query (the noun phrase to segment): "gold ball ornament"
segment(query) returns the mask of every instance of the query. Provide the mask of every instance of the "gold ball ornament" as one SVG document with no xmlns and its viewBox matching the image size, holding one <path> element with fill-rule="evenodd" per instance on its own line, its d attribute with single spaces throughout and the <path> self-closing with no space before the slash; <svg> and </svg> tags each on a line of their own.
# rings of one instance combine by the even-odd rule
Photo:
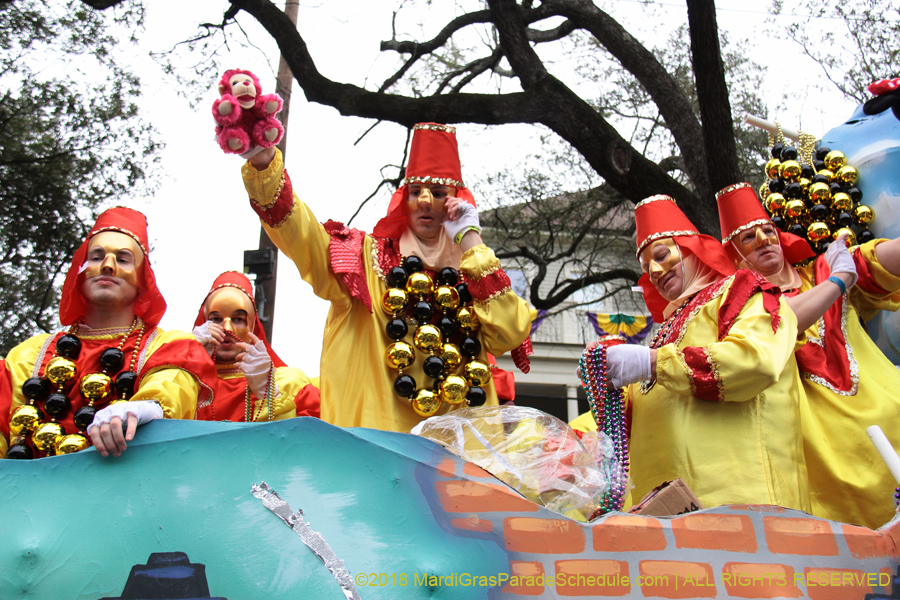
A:
<svg viewBox="0 0 900 600">
<path fill-rule="evenodd" d="M 782 193 L 771 193 L 766 200 L 765 207 L 771 215 L 782 211 L 785 207 L 786 201 Z"/>
<path fill-rule="evenodd" d="M 66 434 L 64 428 L 57 422 L 42 423 L 32 434 L 32 443 L 41 451 L 47 453 L 54 453 L 57 441 Z"/>
<path fill-rule="evenodd" d="M 459 293 L 454 287 L 448 286 L 439 286 L 434 293 L 434 301 L 445 310 L 451 310 L 456 308 L 459 304 Z"/>
<path fill-rule="evenodd" d="M 844 166 L 846 165 L 846 157 L 843 152 L 837 150 L 833 150 L 825 156 L 824 162 L 826 167 L 832 172 L 836 172 Z"/>
<path fill-rule="evenodd" d="M 91 373 L 84 376 L 81 381 L 79 388 L 82 396 L 92 401 L 102 400 L 110 393 L 112 386 L 112 380 L 106 373 Z"/>
<path fill-rule="evenodd" d="M 41 414 L 35 406 L 31 405 L 21 405 L 15 410 L 10 418 L 9 424 L 10 434 L 17 436 L 28 435 L 34 431 L 41 423 Z"/>
<path fill-rule="evenodd" d="M 469 332 L 476 330 L 480 324 L 476 314 L 473 308 L 464 306 L 457 311 L 457 320 L 461 328 Z"/>
<path fill-rule="evenodd" d="M 835 231 L 832 236 L 833 240 L 837 240 L 839 236 L 843 233 L 849 233 L 847 241 L 848 246 L 853 246 L 857 245 L 856 234 L 849 228 L 844 227 Z"/>
<path fill-rule="evenodd" d="M 873 221 L 875 217 L 874 211 L 871 207 L 864 205 L 860 205 L 855 208 L 852 214 L 854 221 L 857 225 L 867 225 Z"/>
<path fill-rule="evenodd" d="M 57 454 L 69 454 L 81 451 L 89 447 L 90 443 L 85 435 L 75 433 L 75 434 L 62 435 L 57 442 L 55 448 Z"/>
<path fill-rule="evenodd" d="M 800 220 L 806 217 L 808 213 L 808 210 L 803 200 L 796 199 L 788 201 L 784 210 L 784 215 L 795 221 Z"/>
<path fill-rule="evenodd" d="M 808 197 L 813 203 L 820 204 L 827 204 L 831 197 L 831 191 L 829 185 L 823 182 L 817 182 L 809 185 L 807 192 Z"/>
<path fill-rule="evenodd" d="M 811 183 L 810 179 L 803 177 L 801 177 L 798 181 L 803 195 L 807 195 L 809 187 Z"/>
<path fill-rule="evenodd" d="M 489 382 L 491 378 L 491 373 L 489 365 L 481 361 L 473 360 L 466 364 L 464 368 L 464 374 L 468 383 L 473 386 L 482 386 Z"/>
<path fill-rule="evenodd" d="M 853 202 L 849 195 L 843 192 L 839 192 L 833 196 L 831 207 L 832 210 L 838 212 L 849 212 L 852 208 Z"/>
<path fill-rule="evenodd" d="M 381 305 L 384 312 L 390 315 L 398 314 L 404 310 L 408 304 L 408 297 L 405 290 L 397 288 L 389 288 L 383 296 Z"/>
<path fill-rule="evenodd" d="M 834 173 L 830 170 L 826 168 L 821 170 L 816 173 L 818 175 L 822 175 L 827 178 L 828 183 L 832 182 L 834 178 Z"/>
<path fill-rule="evenodd" d="M 439 387 L 439 395 L 441 400 L 452 405 L 457 405 L 461 404 L 466 400 L 466 396 L 468 392 L 468 386 L 466 380 L 462 377 L 458 375 L 451 375 L 442 381 Z"/>
<path fill-rule="evenodd" d="M 419 415 L 425 417 L 429 417 L 433 415 L 439 410 L 441 403 L 441 399 L 432 390 L 426 389 L 420 389 L 412 399 L 411 404 L 412 409 Z"/>
<path fill-rule="evenodd" d="M 440 348 L 443 342 L 442 335 L 439 329 L 435 325 L 426 324 L 417 328 L 414 334 L 413 340 L 415 347 L 424 352 L 431 353 Z"/>
<path fill-rule="evenodd" d="M 432 294 L 434 287 L 433 281 L 430 276 L 423 272 L 417 272 L 410 275 L 407 281 L 406 290 L 408 294 L 420 299 L 424 299 Z"/>
<path fill-rule="evenodd" d="M 773 158 L 768 161 L 765 166 L 765 173 L 769 179 L 775 179 L 779 177 L 780 166 L 781 164 L 780 160 Z"/>
<path fill-rule="evenodd" d="M 818 242 L 827 238 L 831 235 L 829 227 L 823 222 L 812 222 L 807 229 L 807 233 L 808 239 L 812 242 Z"/>
<path fill-rule="evenodd" d="M 62 386 L 75 377 L 77 373 L 77 368 L 74 362 L 58 355 L 50 360 L 45 370 L 45 375 L 49 380 L 58 385 Z"/>
<path fill-rule="evenodd" d="M 779 168 L 779 175 L 784 179 L 790 181 L 797 181 L 800 177 L 802 170 L 801 165 L 796 160 L 788 160 L 781 164 Z"/>
<path fill-rule="evenodd" d="M 849 165 L 845 165 L 835 172 L 835 177 L 846 185 L 850 186 L 855 184 L 859 178 L 859 171 L 854 167 Z"/>
<path fill-rule="evenodd" d="M 389 367 L 396 369 L 404 369 L 410 366 L 415 361 L 415 356 L 413 348 L 407 342 L 398 341 L 389 345 L 386 350 L 386 362 Z"/>
<path fill-rule="evenodd" d="M 462 356 L 460 351 L 456 345 L 449 343 L 444 343 L 437 355 L 443 360 L 446 369 L 451 370 L 456 369 L 462 362 Z"/>
<path fill-rule="evenodd" d="M 762 201 L 765 201 L 770 194 L 772 193 L 768 186 L 768 182 L 766 181 L 759 187 L 758 194 Z"/>
</svg>

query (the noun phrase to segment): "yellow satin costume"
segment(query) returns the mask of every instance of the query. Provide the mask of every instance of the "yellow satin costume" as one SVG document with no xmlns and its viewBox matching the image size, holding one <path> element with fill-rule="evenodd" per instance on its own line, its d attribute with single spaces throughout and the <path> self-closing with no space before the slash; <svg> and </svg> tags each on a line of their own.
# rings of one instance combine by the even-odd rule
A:
<svg viewBox="0 0 900 600">
<path fill-rule="evenodd" d="M 194 419 L 199 397 L 201 403 L 208 402 L 212 391 L 189 372 L 173 364 L 151 370 L 138 382 L 135 392 L 129 401 L 144 400 L 158 400 L 163 410 L 164 417 L 170 419 Z M 44 346 L 51 334 L 42 334 L 31 338 L 12 349 L 6 357 L 5 366 L 10 376 L 12 396 L 10 414 L 19 406 L 27 403 L 22 391 L 22 385 L 26 379 L 32 377 L 35 364 L 40 357 Z M 164 331 L 158 328 L 145 334 L 150 337 L 138 365 L 138 371 L 143 363 L 170 342 L 177 340 L 196 341 L 193 335 L 179 331 Z M 129 328 L 94 330 L 82 328 L 77 335 L 85 343 L 96 343 L 108 340 L 113 347 Z M 0 436 L 0 457 L 5 456 L 9 441 Z"/>
<path fill-rule="evenodd" d="M 750 297 L 725 337 L 718 342 L 718 312 L 733 282 L 732 277 L 706 304 L 694 307 L 678 341 L 657 348 L 656 382 L 646 391 L 647 383 L 627 386 L 625 395 L 632 408 L 630 447 L 632 497 L 635 502 L 664 481 L 682 477 L 706 508 L 727 504 L 769 504 L 810 511 L 810 504 L 798 413 L 804 397 L 794 354 L 798 322 L 781 297 L 779 301 L 780 324 L 773 334 L 771 317 L 764 308 L 760 292 Z M 698 375 L 684 358 L 687 347 L 702 348 L 709 364 L 709 372 L 718 387 L 718 401 L 701 400 L 695 394 Z M 575 429 L 597 429 L 589 412 L 572 422 Z"/>
<path fill-rule="evenodd" d="M 219 382 L 216 398 L 213 405 L 197 410 L 197 420 L 228 420 L 242 423 L 245 419 L 246 378 L 242 370 L 231 363 L 216 365 Z M 296 401 L 308 385 L 316 386 L 319 378 L 310 379 L 302 370 L 291 367 L 277 367 L 275 371 L 274 380 L 277 392 L 272 402 L 272 420 L 281 420 L 296 417 L 298 408 Z M 250 399 L 251 405 L 250 409 L 252 422 L 269 422 L 268 402 L 251 394 Z M 308 407 L 302 405 L 301 410 Z"/>
<path fill-rule="evenodd" d="M 892 496 L 896 483 L 864 431 L 869 425 L 879 425 L 895 448 L 900 449 L 900 372 L 883 354 L 866 332 L 863 322 L 871 318 L 880 310 L 896 311 L 900 306 L 900 279 L 884 269 L 875 256 L 875 246 L 886 240 L 874 240 L 859 247 L 859 257 L 867 264 L 870 276 L 888 293 L 879 295 L 868 292 L 857 285 L 850 290 L 843 323 L 844 338 L 853 352 L 849 356 L 851 367 L 858 370 L 858 386 L 855 394 L 840 393 L 810 379 L 804 373 L 803 384 L 808 402 L 802 408 L 801 420 L 814 514 L 828 519 L 862 525 L 876 529 L 886 524 L 894 515 Z M 805 291 L 815 286 L 813 268 L 812 264 L 797 269 L 803 282 L 800 291 Z M 808 339 L 820 339 L 818 323 L 805 332 Z"/>
<path fill-rule="evenodd" d="M 263 222 L 268 235 L 281 251 L 295 263 L 302 278 L 312 286 L 315 295 L 332 303 L 325 327 L 321 364 L 321 418 L 335 425 L 345 427 L 361 427 L 408 432 L 423 419 L 412 410 L 408 400 L 398 397 L 392 387 L 398 373 L 385 364 L 385 350 L 392 341 L 384 331 L 389 317 L 379 306 L 387 287 L 383 273 L 378 271 L 377 245 L 371 235 L 365 235 L 362 248 L 365 283 L 373 304 L 373 311 L 352 296 L 347 287 L 331 268 L 329 250 L 330 236 L 305 204 L 294 193 L 291 211 L 274 228 Z M 478 359 L 487 362 L 487 352 L 499 356 L 519 346 L 529 334 L 531 319 L 526 303 L 507 287 L 485 301 L 475 301 L 475 311 L 481 327 L 475 332 L 482 345 Z M 249 162 L 244 165 L 242 174 L 251 202 L 264 209 L 274 204 L 284 186 L 282 157 L 280 150 L 265 171 L 257 171 Z M 463 253 L 459 270 L 470 278 L 484 277 L 500 269 L 499 261 L 488 247 L 479 245 Z M 412 376 L 420 387 L 430 380 L 422 370 L 422 355 L 417 352 L 416 362 L 404 372 Z M 487 396 L 486 405 L 495 405 L 499 402 L 492 382 L 483 386 Z M 412 344 L 413 327 L 405 340 Z"/>
</svg>

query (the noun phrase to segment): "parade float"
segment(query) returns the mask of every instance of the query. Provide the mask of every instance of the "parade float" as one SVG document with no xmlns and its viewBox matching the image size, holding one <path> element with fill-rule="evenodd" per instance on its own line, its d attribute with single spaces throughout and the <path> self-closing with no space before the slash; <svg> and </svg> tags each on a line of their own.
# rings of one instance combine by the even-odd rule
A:
<svg viewBox="0 0 900 600">
<path fill-rule="evenodd" d="M 453 446 L 414 435 L 358 428 L 338 428 L 314 418 L 300 418 L 261 424 L 160 420 L 146 424 L 121 458 L 101 458 L 94 449 L 29 461 L 0 460 L 0 540 L 0 598 L 112 600 L 147 599 L 445 598 L 449 599 L 599 597 L 655 598 L 802 598 L 851 600 L 900 597 L 900 522 L 895 518 L 878 530 L 821 519 L 799 511 L 765 505 L 735 505 L 695 510 L 691 506 L 651 514 L 622 512 L 627 457 L 619 397 L 603 397 L 615 411 L 593 405 L 600 430 L 620 440 L 614 449 L 617 467 L 595 510 L 575 514 L 517 491 L 521 478 L 498 477 L 447 449 Z M 890 162 L 900 155 L 895 111 L 864 116 L 860 109 L 849 122 L 823 136 L 821 145 L 840 152 L 858 172 L 858 190 L 879 217 L 872 225 L 872 234 L 897 238 Z M 813 243 L 825 242 L 837 224 L 864 231 L 857 193 L 841 190 L 851 201 L 821 215 L 829 231 L 813 228 Z M 785 227 L 800 226 L 809 237 L 808 212 L 819 205 L 806 188 L 798 198 L 771 199 L 768 183 L 762 194 L 769 208 L 786 211 L 790 200 L 801 200 Z M 889 341 L 894 330 L 887 317 L 877 329 Z"/>
</svg>

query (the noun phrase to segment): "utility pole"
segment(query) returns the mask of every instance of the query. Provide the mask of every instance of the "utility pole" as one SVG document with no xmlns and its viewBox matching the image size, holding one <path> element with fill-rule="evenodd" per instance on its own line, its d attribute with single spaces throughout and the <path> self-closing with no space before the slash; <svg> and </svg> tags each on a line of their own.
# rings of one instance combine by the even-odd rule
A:
<svg viewBox="0 0 900 600">
<path fill-rule="evenodd" d="M 244 252 L 244 267 L 245 271 L 256 275 L 254 291 L 258 313 L 266 334 L 267 339 L 271 342 L 273 334 L 276 293 L 278 252 L 263 228 L 260 226 L 259 249 Z M 283 107 L 278 117 L 284 127 L 284 135 L 277 146 L 284 156 L 286 153 L 290 101 L 293 82 L 293 75 L 285 59 L 281 55 L 275 91 L 283 98 Z M 286 0 L 284 11 L 296 27 L 299 4 L 298 0 Z"/>
</svg>

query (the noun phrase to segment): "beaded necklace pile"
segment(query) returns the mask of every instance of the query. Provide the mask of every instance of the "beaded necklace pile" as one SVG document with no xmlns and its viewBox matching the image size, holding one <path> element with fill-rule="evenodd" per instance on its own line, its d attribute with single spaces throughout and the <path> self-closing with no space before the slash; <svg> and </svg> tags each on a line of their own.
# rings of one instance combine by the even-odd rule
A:
<svg viewBox="0 0 900 600">
<path fill-rule="evenodd" d="M 472 297 L 465 282 L 460 283 L 457 270 L 449 267 L 441 269 L 437 274 L 437 287 L 431 276 L 425 272 L 422 259 L 412 254 L 404 259 L 400 266 L 392 267 L 386 276 L 388 288 L 382 299 L 381 307 L 391 318 L 386 327 L 386 335 L 394 341 L 386 349 L 386 364 L 400 372 L 393 385 L 396 394 L 409 401 L 412 409 L 420 416 L 427 417 L 436 414 L 443 402 L 455 407 L 464 403 L 470 406 L 482 406 L 487 398 L 483 386 L 491 380 L 490 366 L 476 358 L 481 350 L 481 342 L 473 335 L 480 325 L 472 305 Z M 417 359 L 414 348 L 425 354 L 423 369 L 426 375 L 434 380 L 432 384 L 419 388 L 413 377 L 403 372 Z M 416 326 L 412 345 L 403 341 L 409 331 L 407 321 Z M 457 374 L 457 369 L 462 365 L 462 375 Z M 467 361 L 463 366 L 463 356 Z"/>
<path fill-rule="evenodd" d="M 273 409 L 274 398 L 276 394 L 275 373 L 275 364 L 270 364 L 265 394 L 255 412 L 253 410 L 252 394 L 248 383 L 245 388 L 244 401 L 244 416 L 245 422 L 256 422 L 262 410 L 262 406 L 264 401 L 267 408 L 267 421 L 270 422 L 274 421 Z M 215 402 L 210 406 L 211 412 L 211 420 L 215 421 Z M 231 335 L 235 340 L 242 341 L 227 331 L 225 335 Z M 215 363 L 216 353 L 213 349 L 212 359 Z M 235 369 L 234 372 L 243 372 L 239 369 Z"/>
<path fill-rule="evenodd" d="M 591 411 L 599 431 L 607 435 L 613 443 L 615 463 L 611 470 L 611 480 L 607 491 L 603 494 L 600 505 L 592 514 L 589 521 L 605 513 L 620 510 L 623 506 L 627 489 L 629 466 L 628 441 L 626 427 L 624 395 L 622 389 L 611 389 L 607 378 L 606 357 L 607 347 L 602 343 L 592 349 L 584 351 L 579 363 L 582 382 Z"/>
<path fill-rule="evenodd" d="M 77 452 L 90 446 L 91 442 L 84 430 L 92 423 L 97 410 L 96 404 L 112 399 L 111 403 L 128 400 L 133 394 L 137 378 L 136 367 L 145 328 L 143 321 L 136 317 L 116 347 L 105 348 L 99 356 L 100 372 L 88 372 L 77 382 L 80 395 L 88 403 L 76 409 L 72 420 L 79 431 L 70 434 L 57 420 L 65 417 L 73 407 L 67 393 L 78 375 L 77 361 L 82 349 L 82 343 L 78 336 L 79 322 L 75 324 L 56 341 L 55 353 L 46 366 L 42 375 L 27 379 L 21 387 L 27 403 L 16 408 L 10 419 L 11 444 L 6 457 L 16 459 L 32 459 L 35 449 L 49 456 Z M 135 331 L 138 331 L 128 370 L 121 371 L 125 364 L 124 344 Z"/>
</svg>

